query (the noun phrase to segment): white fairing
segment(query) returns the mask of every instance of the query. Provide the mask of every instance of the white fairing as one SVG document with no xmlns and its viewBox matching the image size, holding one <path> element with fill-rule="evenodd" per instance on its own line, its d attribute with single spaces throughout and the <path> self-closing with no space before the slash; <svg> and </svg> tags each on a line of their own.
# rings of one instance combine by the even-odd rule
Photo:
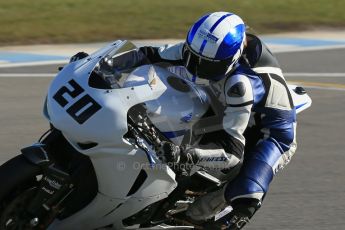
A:
<svg viewBox="0 0 345 230">
<path fill-rule="evenodd" d="M 48 92 L 46 110 L 46 116 L 53 125 L 62 132 L 66 139 L 80 152 L 89 156 L 93 164 L 97 176 L 99 193 L 96 197 L 87 207 L 70 217 L 62 221 L 55 221 L 49 229 L 93 229 L 112 224 L 118 229 L 123 229 L 122 220 L 138 212 L 151 204 L 167 197 L 176 187 L 175 174 L 170 168 L 163 164 L 158 164 L 151 168 L 146 153 L 123 138 L 128 131 L 127 112 L 133 106 L 140 103 L 145 103 L 150 119 L 163 133 L 179 145 L 185 132 L 189 130 L 194 122 L 203 115 L 208 106 L 205 93 L 201 90 L 161 67 L 149 65 L 138 67 L 119 83 L 120 87 L 112 89 L 103 89 L 90 87 L 89 78 L 90 74 L 101 59 L 110 53 L 129 45 L 124 41 L 117 41 L 84 59 L 71 63 L 64 67 L 51 84 Z M 135 181 L 140 173 L 145 175 L 145 180 L 138 190 L 132 194 L 128 195 Z M 86 149 L 81 149 L 80 144 L 96 143 L 96 146 Z M 95 101 L 89 101 L 79 105 L 85 96 L 89 96 Z M 92 115 L 85 118 L 85 111 L 89 111 L 93 109 Z M 149 143 L 143 143 L 150 149 Z M 157 163 L 159 158 L 154 158 Z M 72 109 L 78 105 L 76 109 Z"/>
<path fill-rule="evenodd" d="M 305 110 L 311 106 L 312 102 L 312 101 L 308 94 L 307 93 L 301 94 L 297 94 L 296 91 L 295 92 L 297 86 L 296 85 L 292 85 L 288 84 L 288 85 L 291 95 L 292 96 L 296 111 L 297 114 Z"/>
</svg>

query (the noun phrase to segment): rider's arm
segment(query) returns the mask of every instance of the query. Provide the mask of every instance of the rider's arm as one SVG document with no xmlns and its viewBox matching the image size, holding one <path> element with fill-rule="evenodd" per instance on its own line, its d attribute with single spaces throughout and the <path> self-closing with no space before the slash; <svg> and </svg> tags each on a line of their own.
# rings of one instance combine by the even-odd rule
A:
<svg viewBox="0 0 345 230">
<path fill-rule="evenodd" d="M 224 113 L 223 124 L 224 130 L 228 133 L 234 138 L 238 140 L 242 143 L 242 147 L 244 150 L 245 140 L 243 134 L 248 124 L 254 100 L 252 86 L 247 76 L 241 75 L 234 75 L 229 78 L 225 85 L 224 90 L 226 101 L 227 106 Z"/>
<path fill-rule="evenodd" d="M 233 168 L 242 162 L 245 142 L 243 134 L 248 124 L 253 103 L 253 93 L 251 84 L 248 78 L 242 75 L 234 75 L 227 80 L 224 89 L 227 107 L 224 112 L 223 123 L 223 129 L 209 134 L 207 138 L 210 144 L 204 145 L 200 145 L 200 147 L 190 149 L 189 152 L 191 154 L 194 164 L 207 168 L 224 169 Z"/>
<path fill-rule="evenodd" d="M 183 65 L 182 60 L 182 51 L 184 42 L 183 44 L 182 42 L 174 45 L 167 45 L 160 47 L 156 47 L 148 46 L 140 47 L 139 50 L 143 52 L 148 59 L 153 63 L 165 62 L 169 63 L 173 65 Z"/>
<path fill-rule="evenodd" d="M 206 135 L 202 138 L 207 140 L 208 144 L 201 144 L 196 148 L 190 148 L 189 150 L 192 157 L 193 163 L 201 167 L 223 170 L 224 169 L 229 169 L 233 168 L 238 165 L 241 161 L 243 151 L 243 147 L 242 143 L 233 137 L 223 130 L 217 131 L 205 134 Z"/>
</svg>

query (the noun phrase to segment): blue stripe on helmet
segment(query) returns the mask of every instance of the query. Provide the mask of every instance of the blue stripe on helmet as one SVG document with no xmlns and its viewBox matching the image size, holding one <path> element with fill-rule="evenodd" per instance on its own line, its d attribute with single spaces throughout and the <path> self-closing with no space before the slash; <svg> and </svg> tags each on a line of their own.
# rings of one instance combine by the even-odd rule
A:
<svg viewBox="0 0 345 230">
<path fill-rule="evenodd" d="M 202 53 L 207 43 L 207 40 L 203 40 L 203 42 L 200 48 L 199 53 L 199 54 L 203 54 Z"/>
<path fill-rule="evenodd" d="M 227 14 L 226 14 L 219 18 L 211 28 L 210 30 L 211 34 L 219 24 L 227 17 L 232 15 L 234 14 L 229 13 Z"/>
<path fill-rule="evenodd" d="M 212 27 L 211 27 L 209 32 L 212 33 L 221 22 L 227 17 L 232 15 L 234 14 L 229 13 L 227 14 L 226 14 L 219 18 Z M 207 43 L 207 40 L 204 40 L 200 48 L 199 53 L 199 54 L 203 54 L 202 53 Z"/>
<path fill-rule="evenodd" d="M 208 14 L 204 16 L 199 19 L 194 25 L 191 29 L 188 34 L 187 39 L 188 44 L 191 44 L 197 31 L 201 25 L 210 15 L 211 14 Z"/>
<path fill-rule="evenodd" d="M 245 26 L 244 24 L 239 24 L 234 28 L 233 32 L 230 32 L 226 35 L 221 43 L 215 56 L 215 59 L 222 60 L 230 57 L 236 54 L 236 52 L 240 49 L 242 42 L 244 38 Z"/>
</svg>

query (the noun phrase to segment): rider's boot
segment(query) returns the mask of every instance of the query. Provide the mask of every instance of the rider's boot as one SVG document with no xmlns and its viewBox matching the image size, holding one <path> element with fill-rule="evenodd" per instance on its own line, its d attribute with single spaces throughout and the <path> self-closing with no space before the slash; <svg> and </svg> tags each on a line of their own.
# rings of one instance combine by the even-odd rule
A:
<svg viewBox="0 0 345 230">
<path fill-rule="evenodd" d="M 240 198 L 231 202 L 233 209 L 230 213 L 215 221 L 211 220 L 204 224 L 204 229 L 209 230 L 225 229 L 232 230 L 237 230 L 241 229 L 248 223 L 250 219 L 260 207 L 261 206 L 261 202 L 259 200 L 251 198 Z"/>
</svg>

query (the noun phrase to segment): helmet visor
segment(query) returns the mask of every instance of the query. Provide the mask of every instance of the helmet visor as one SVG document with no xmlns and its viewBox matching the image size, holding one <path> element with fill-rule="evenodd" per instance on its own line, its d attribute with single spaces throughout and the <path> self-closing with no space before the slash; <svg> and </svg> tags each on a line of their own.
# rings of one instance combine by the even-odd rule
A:
<svg viewBox="0 0 345 230">
<path fill-rule="evenodd" d="M 187 43 L 186 43 L 183 48 L 182 56 L 184 65 L 191 74 L 198 77 L 210 80 L 218 80 L 221 78 L 228 72 L 229 66 L 233 64 L 232 61 L 233 57 L 228 58 L 223 60 L 213 60 L 196 53 L 191 49 Z"/>
</svg>

